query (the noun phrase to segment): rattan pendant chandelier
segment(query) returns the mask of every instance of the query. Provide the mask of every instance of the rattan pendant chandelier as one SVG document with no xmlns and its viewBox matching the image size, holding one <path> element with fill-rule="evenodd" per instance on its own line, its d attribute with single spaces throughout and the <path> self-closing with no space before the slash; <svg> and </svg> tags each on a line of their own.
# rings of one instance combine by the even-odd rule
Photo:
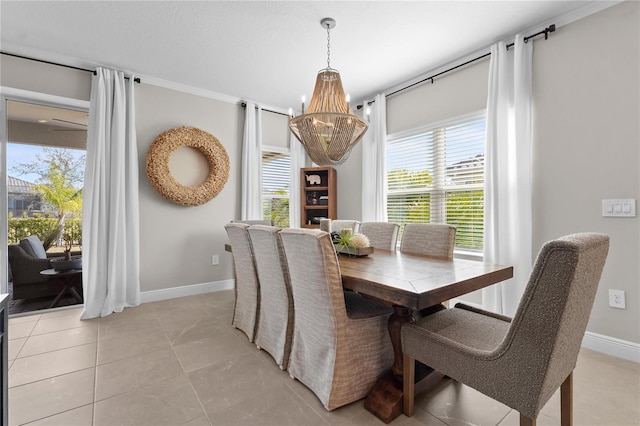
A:
<svg viewBox="0 0 640 426">
<path fill-rule="evenodd" d="M 303 110 L 301 115 L 290 119 L 289 126 L 296 138 L 302 143 L 313 162 L 320 166 L 326 166 L 342 164 L 349 156 L 352 149 L 360 140 L 368 128 L 368 123 L 357 116 L 353 113 L 345 96 L 339 72 L 330 67 L 330 29 L 334 28 L 336 23 L 333 18 L 323 18 L 321 22 L 322 27 L 327 29 L 327 68 L 320 71 L 317 76 L 314 92 L 307 111 Z"/>
</svg>

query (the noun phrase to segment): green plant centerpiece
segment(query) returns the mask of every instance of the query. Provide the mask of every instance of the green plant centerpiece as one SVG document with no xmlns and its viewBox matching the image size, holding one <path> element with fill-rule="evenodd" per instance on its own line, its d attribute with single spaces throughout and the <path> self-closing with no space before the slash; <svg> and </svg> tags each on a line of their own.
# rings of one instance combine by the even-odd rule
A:
<svg viewBox="0 0 640 426">
<path fill-rule="evenodd" d="M 332 240 L 338 253 L 344 253 L 357 256 L 370 254 L 373 250 L 370 246 L 370 241 L 366 235 L 359 233 L 353 233 L 352 228 L 343 228 L 340 233 L 334 232 L 332 234 Z"/>
</svg>

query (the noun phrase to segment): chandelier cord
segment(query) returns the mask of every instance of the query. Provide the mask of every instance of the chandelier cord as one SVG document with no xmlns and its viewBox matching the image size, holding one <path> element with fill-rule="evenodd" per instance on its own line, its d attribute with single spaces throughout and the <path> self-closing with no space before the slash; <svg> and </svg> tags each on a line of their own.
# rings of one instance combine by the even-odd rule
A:
<svg viewBox="0 0 640 426">
<path fill-rule="evenodd" d="M 331 70 L 330 63 L 330 25 L 327 24 L 327 70 Z"/>
</svg>

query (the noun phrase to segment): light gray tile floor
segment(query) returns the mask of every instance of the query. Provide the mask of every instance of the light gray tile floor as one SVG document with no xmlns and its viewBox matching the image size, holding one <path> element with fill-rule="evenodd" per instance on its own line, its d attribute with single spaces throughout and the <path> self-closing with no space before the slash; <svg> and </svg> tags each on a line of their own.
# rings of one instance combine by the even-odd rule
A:
<svg viewBox="0 0 640 426">
<path fill-rule="evenodd" d="M 248 341 L 244 333 L 231 327 L 233 291 L 224 291 L 146 304 L 104 318 L 86 321 L 79 320 L 80 309 L 70 309 L 10 319 L 9 332 L 9 417 L 11 425 L 222 425 L 377 425 L 384 424 L 363 408 L 363 400 L 327 413 L 312 392 L 279 369 L 271 357 Z M 640 425 L 640 364 L 582 349 L 574 375 L 574 417 L 576 425 Z M 416 415 L 410 418 L 402 415 L 390 424 L 399 426 L 416 425 L 476 425 L 509 426 L 518 424 L 518 413 L 470 388 L 445 378 L 435 389 L 416 397 Z M 557 392 L 543 409 L 538 419 L 539 426 L 559 425 L 559 396 Z"/>
</svg>

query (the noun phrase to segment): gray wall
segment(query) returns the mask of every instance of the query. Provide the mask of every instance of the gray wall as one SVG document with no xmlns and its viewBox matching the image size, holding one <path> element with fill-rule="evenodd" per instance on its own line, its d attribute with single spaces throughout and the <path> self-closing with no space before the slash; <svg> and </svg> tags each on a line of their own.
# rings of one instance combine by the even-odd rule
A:
<svg viewBox="0 0 640 426">
<path fill-rule="evenodd" d="M 468 66 L 439 78 L 435 79 L 433 85 L 429 82 L 387 98 L 387 133 L 391 135 L 458 116 L 476 112 L 486 108 L 487 96 L 489 60 L 483 59 Z"/>
<path fill-rule="evenodd" d="M 0 85 L 25 90 L 87 101 L 90 99 L 92 73 L 33 61 L 4 55 L 0 55 L 1 66 Z"/>
<path fill-rule="evenodd" d="M 602 218 L 601 213 L 601 200 L 611 198 L 640 198 L 639 162 L 640 158 L 640 85 L 640 3 L 628 1 L 561 28 L 546 41 L 536 42 L 534 46 L 534 138 L 533 247 L 535 253 L 545 241 L 568 233 L 584 231 L 603 232 L 611 236 L 611 247 L 592 313 L 588 331 L 640 343 L 639 273 L 640 235 L 639 218 Z M 625 290 L 627 310 L 608 308 L 608 292 L 609 288 Z"/>
<path fill-rule="evenodd" d="M 273 146 L 285 149 L 289 149 L 290 132 L 288 124 L 289 119 L 287 115 L 278 114 L 263 110 L 262 113 L 262 119 L 263 145 Z M 241 119 L 244 120 L 244 115 Z"/>
<path fill-rule="evenodd" d="M 241 146 L 244 111 L 239 105 L 223 102 L 142 83 L 136 87 L 136 123 L 138 143 L 140 172 L 140 195 L 141 291 L 148 291 L 224 280 L 233 278 L 232 256 L 224 251 L 224 245 L 227 239 L 223 224 L 239 218 L 241 178 Z M 218 139 L 227 151 L 230 161 L 229 179 L 221 192 L 210 201 L 200 206 L 190 207 L 181 206 L 166 200 L 155 191 L 147 179 L 145 167 L 146 154 L 150 145 L 158 135 L 167 130 L 178 126 L 193 126 L 209 132 Z M 220 262 L 218 266 L 211 266 L 211 256 L 218 253 Z"/>
<path fill-rule="evenodd" d="M 337 186 L 337 213 L 338 219 L 346 219 L 361 220 L 362 216 L 361 188 L 362 186 L 362 149 L 359 142 L 353 149 L 348 159 L 342 165 L 334 166 L 336 170 Z"/>
</svg>

